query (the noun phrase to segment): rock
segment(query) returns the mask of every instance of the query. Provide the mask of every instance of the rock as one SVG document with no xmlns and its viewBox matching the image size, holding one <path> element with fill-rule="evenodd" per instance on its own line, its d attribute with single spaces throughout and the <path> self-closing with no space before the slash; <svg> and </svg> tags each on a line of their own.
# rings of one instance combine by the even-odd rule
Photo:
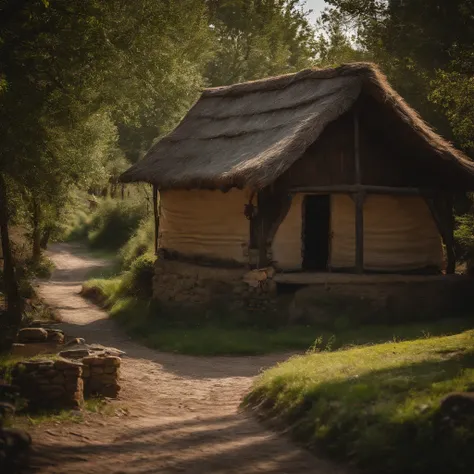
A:
<svg viewBox="0 0 474 474">
<path fill-rule="evenodd" d="M 78 346 L 85 345 L 85 340 L 82 338 L 75 338 L 65 343 L 65 347 L 69 347 L 73 346 L 78 345 Z"/>
<path fill-rule="evenodd" d="M 244 275 L 243 280 L 244 281 L 249 284 L 253 281 L 257 281 L 257 282 L 266 280 L 267 278 L 267 274 L 265 270 L 261 270 L 257 269 L 249 272 Z"/>
<path fill-rule="evenodd" d="M 88 349 L 71 349 L 60 352 L 59 354 L 61 357 L 73 359 L 81 359 L 90 355 L 90 353 Z"/>
<path fill-rule="evenodd" d="M 448 416 L 452 418 L 460 418 L 468 416 L 474 416 L 474 393 L 470 392 L 455 392 L 446 396 L 442 401 L 440 407 L 440 411 L 443 415 Z"/>
<path fill-rule="evenodd" d="M 106 366 L 110 366 L 119 367 L 121 363 L 121 359 L 118 357 L 110 356 L 105 358 L 105 364 Z"/>
<path fill-rule="evenodd" d="M 93 366 L 91 369 L 91 376 L 98 375 L 100 375 L 104 373 L 104 369 L 101 367 L 97 366 Z"/>
<path fill-rule="evenodd" d="M 272 279 L 275 275 L 276 273 L 276 269 L 273 267 L 269 267 L 265 269 L 266 273 L 268 278 Z"/>
<path fill-rule="evenodd" d="M 47 369 L 51 369 L 54 365 L 54 361 L 47 359 L 40 359 L 36 360 L 31 360 L 23 361 L 21 364 L 25 367 L 26 371 L 32 371 L 37 370 L 41 368 Z"/>
<path fill-rule="evenodd" d="M 64 334 L 61 332 L 57 332 L 49 333 L 48 331 L 48 337 L 47 341 L 50 342 L 54 342 L 58 344 L 63 344 L 64 342 Z"/>
<path fill-rule="evenodd" d="M 117 367 L 113 366 L 105 366 L 104 369 L 104 373 L 107 374 L 116 374 L 117 372 Z"/>
<path fill-rule="evenodd" d="M 66 379 L 63 374 L 59 374 L 57 375 L 51 379 L 51 383 L 54 384 L 64 384 L 66 380 Z"/>
<path fill-rule="evenodd" d="M 120 385 L 116 384 L 113 384 L 102 387 L 101 392 L 102 395 L 106 397 L 112 398 L 116 398 L 121 389 Z"/>
<path fill-rule="evenodd" d="M 116 375 L 110 374 L 105 374 L 101 376 L 100 380 L 104 386 L 117 383 L 117 379 Z"/>
<path fill-rule="evenodd" d="M 83 369 L 82 377 L 85 378 L 90 377 L 90 367 L 86 365 L 85 365 Z"/>
<path fill-rule="evenodd" d="M 59 370 L 77 370 L 77 368 L 81 368 L 82 367 L 82 363 L 74 361 L 62 359 L 57 359 L 59 360 L 54 361 L 54 367 Z"/>
<path fill-rule="evenodd" d="M 334 314 L 329 310 L 331 309 L 323 300 L 320 293 L 316 292 L 312 286 L 307 286 L 295 292 L 295 293 L 289 307 L 289 320 L 292 324 L 298 322 L 303 323 L 321 325 L 330 325 L 334 319 Z"/>
<path fill-rule="evenodd" d="M 17 337 L 19 343 L 38 342 L 46 342 L 48 335 L 47 331 L 42 328 L 33 328 L 25 328 L 20 330 Z"/>
<path fill-rule="evenodd" d="M 30 343 L 32 342 L 26 344 L 22 343 L 14 343 L 12 346 L 11 353 L 13 356 L 26 357 L 30 357 L 43 354 L 53 354 L 57 352 L 58 347 L 58 343 L 54 342 L 47 342 L 40 342 Z"/>
<path fill-rule="evenodd" d="M 82 359 L 82 363 L 89 366 L 99 366 L 104 365 L 104 359 L 96 356 L 87 356 Z"/>
</svg>

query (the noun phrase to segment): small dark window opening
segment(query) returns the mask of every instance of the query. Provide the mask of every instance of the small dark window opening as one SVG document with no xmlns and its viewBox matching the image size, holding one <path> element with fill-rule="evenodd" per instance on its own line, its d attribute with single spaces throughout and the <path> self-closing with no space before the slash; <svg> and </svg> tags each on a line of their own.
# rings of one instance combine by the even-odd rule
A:
<svg viewBox="0 0 474 474">
<path fill-rule="evenodd" d="M 317 271 L 326 271 L 328 266 L 329 254 L 330 226 L 330 195 L 309 195 L 304 198 L 303 221 L 303 269 Z"/>
</svg>

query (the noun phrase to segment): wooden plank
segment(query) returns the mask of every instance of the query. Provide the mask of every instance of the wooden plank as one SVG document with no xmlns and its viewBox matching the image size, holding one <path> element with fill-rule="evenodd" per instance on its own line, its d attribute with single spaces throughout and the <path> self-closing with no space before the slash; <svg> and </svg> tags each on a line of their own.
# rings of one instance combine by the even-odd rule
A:
<svg viewBox="0 0 474 474">
<path fill-rule="evenodd" d="M 280 284 L 299 285 L 326 284 L 365 284 L 422 282 L 433 281 L 449 281 L 465 279 L 472 281 L 472 277 L 465 275 L 444 275 L 440 274 L 436 275 L 415 275 L 393 274 L 367 274 L 339 273 L 317 272 L 298 272 L 296 273 L 278 273 L 272 278 L 275 282 Z"/>
<path fill-rule="evenodd" d="M 355 170 L 354 182 L 359 186 L 362 182 L 361 170 L 360 153 L 360 140 L 359 119 L 357 110 L 354 110 L 353 116 L 354 132 L 354 172 Z"/>
<path fill-rule="evenodd" d="M 293 194 L 298 193 L 313 194 L 326 193 L 338 193 L 351 194 L 363 191 L 368 194 L 382 194 L 405 195 L 433 195 L 434 191 L 432 190 L 424 190 L 419 188 L 405 187 L 376 186 L 370 185 L 354 184 L 356 185 L 343 185 L 321 186 L 292 187 L 289 191 Z"/>
<path fill-rule="evenodd" d="M 361 180 L 360 145 L 360 139 L 359 120 L 357 110 L 355 110 L 353 115 L 354 121 L 354 165 L 355 173 L 354 180 L 359 189 L 356 193 L 355 198 L 355 223 L 356 245 L 355 266 L 356 272 L 360 274 L 363 273 L 364 267 L 364 215 L 363 210 L 365 198 L 365 191 L 361 189 Z"/>
<path fill-rule="evenodd" d="M 159 244 L 158 240 L 159 230 L 159 220 L 158 197 L 158 187 L 155 185 L 153 185 L 153 201 L 154 223 L 154 243 L 155 255 L 158 255 L 158 250 Z"/>
<path fill-rule="evenodd" d="M 358 274 L 363 273 L 364 267 L 364 215 L 363 211 L 365 196 L 363 193 L 360 192 L 356 194 L 355 205 L 356 212 L 355 219 L 356 243 L 356 250 L 355 267 Z"/>
</svg>

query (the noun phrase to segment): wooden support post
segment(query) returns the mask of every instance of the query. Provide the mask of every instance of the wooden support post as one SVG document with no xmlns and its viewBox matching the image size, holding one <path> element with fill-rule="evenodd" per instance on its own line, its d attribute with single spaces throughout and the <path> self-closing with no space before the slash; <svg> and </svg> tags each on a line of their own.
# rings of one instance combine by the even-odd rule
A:
<svg viewBox="0 0 474 474">
<path fill-rule="evenodd" d="M 454 236 L 454 223 L 453 200 L 451 195 L 443 195 L 439 194 L 433 198 L 429 197 L 426 197 L 426 201 L 436 224 L 445 246 L 447 259 L 446 273 L 451 274 L 455 273 L 456 262 Z"/>
<path fill-rule="evenodd" d="M 363 273 L 364 267 L 364 219 L 363 212 L 365 196 L 365 192 L 360 188 L 355 195 L 355 224 L 356 246 L 355 264 L 356 272 L 360 274 Z M 357 111 L 354 111 L 354 160 L 355 178 L 354 180 L 357 186 L 360 186 L 362 181 L 361 174 L 360 149 L 360 139 L 359 120 Z"/>
<path fill-rule="evenodd" d="M 361 193 L 357 193 L 355 197 L 355 203 L 356 213 L 355 217 L 356 237 L 356 260 L 355 264 L 356 268 L 356 272 L 360 274 L 363 273 L 364 267 L 364 215 L 363 211 L 365 196 Z"/>
<path fill-rule="evenodd" d="M 159 220 L 158 197 L 158 187 L 155 185 L 153 185 L 153 201 L 154 223 L 154 245 L 155 255 L 158 255 L 158 245 L 159 245 L 158 241 L 159 227 Z"/>
<path fill-rule="evenodd" d="M 455 221 L 453 207 L 453 196 L 450 194 L 444 197 L 446 220 L 446 241 L 447 263 L 446 274 L 455 274 L 456 265 L 455 246 L 454 233 Z"/>
</svg>

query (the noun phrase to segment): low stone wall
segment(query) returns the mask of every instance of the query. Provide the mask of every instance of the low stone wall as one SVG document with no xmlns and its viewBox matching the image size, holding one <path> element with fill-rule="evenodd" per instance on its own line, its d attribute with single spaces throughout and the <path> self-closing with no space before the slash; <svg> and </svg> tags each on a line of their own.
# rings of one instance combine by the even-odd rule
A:
<svg viewBox="0 0 474 474">
<path fill-rule="evenodd" d="M 107 397 L 116 398 L 120 390 L 119 381 L 121 358 L 113 356 L 89 356 L 81 359 L 84 366 L 82 375 L 84 382 L 84 393 L 86 397 L 96 395 L 101 395 Z"/>
<path fill-rule="evenodd" d="M 58 329 L 38 327 L 30 327 L 22 329 L 18 332 L 17 341 L 12 345 L 11 352 L 12 356 L 25 357 L 29 357 L 42 354 L 51 354 L 59 352 L 63 346 L 65 341 L 65 337 L 63 331 Z"/>
<path fill-rule="evenodd" d="M 12 384 L 19 387 L 21 396 L 27 399 L 31 408 L 59 408 L 66 407 L 71 408 L 80 407 L 83 403 L 83 393 L 82 364 L 80 363 L 63 359 L 55 360 L 46 360 L 36 360 L 26 361 L 16 364 L 12 371 Z"/>
</svg>

